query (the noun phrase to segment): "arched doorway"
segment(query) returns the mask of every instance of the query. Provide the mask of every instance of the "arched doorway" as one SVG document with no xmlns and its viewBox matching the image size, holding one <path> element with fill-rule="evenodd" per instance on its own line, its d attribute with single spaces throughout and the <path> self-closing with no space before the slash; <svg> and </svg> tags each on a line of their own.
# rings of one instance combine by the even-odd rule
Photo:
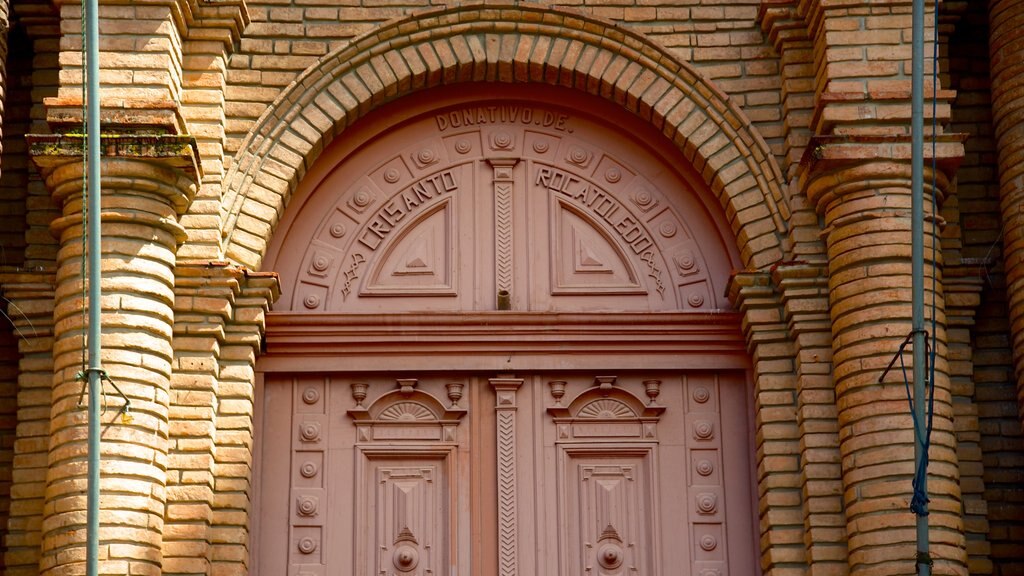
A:
<svg viewBox="0 0 1024 576">
<path fill-rule="evenodd" d="M 723 294 L 728 273 L 741 264 L 719 203 L 684 157 L 651 127 L 606 102 L 576 92 L 540 86 L 470 86 L 419 93 L 374 112 L 323 153 L 304 179 L 275 235 L 263 266 L 282 273 L 282 296 L 267 322 L 267 349 L 258 366 L 263 376 L 256 560 L 258 574 L 677 574 L 755 573 L 748 366 L 738 320 Z"/>
</svg>

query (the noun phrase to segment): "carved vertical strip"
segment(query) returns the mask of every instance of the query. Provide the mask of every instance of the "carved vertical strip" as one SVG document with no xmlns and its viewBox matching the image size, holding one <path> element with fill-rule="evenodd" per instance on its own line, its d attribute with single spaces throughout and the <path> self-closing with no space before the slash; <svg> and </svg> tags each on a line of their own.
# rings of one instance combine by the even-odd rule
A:
<svg viewBox="0 0 1024 576">
<path fill-rule="evenodd" d="M 513 158 L 488 159 L 494 171 L 493 185 L 495 204 L 495 231 L 496 285 L 498 291 L 510 294 L 512 289 L 513 269 L 513 227 L 512 216 L 513 168 L 519 159 Z"/>
<path fill-rule="evenodd" d="M 503 376 L 489 380 L 496 393 L 497 454 L 498 508 L 498 576 L 518 576 L 517 500 L 516 453 L 516 392 L 523 383 L 523 379 Z"/>
</svg>

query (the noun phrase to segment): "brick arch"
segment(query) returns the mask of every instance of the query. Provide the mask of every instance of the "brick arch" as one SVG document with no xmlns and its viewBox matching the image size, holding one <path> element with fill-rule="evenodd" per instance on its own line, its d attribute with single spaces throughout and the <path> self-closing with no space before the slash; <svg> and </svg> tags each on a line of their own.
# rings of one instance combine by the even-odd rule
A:
<svg viewBox="0 0 1024 576">
<path fill-rule="evenodd" d="M 437 86 L 471 82 L 540 83 L 577 89 L 614 102 L 656 127 L 680 149 L 718 198 L 734 232 L 744 266 L 758 270 L 783 259 L 789 209 L 782 192 L 783 176 L 767 145 L 737 105 L 689 65 L 645 38 L 600 19 L 536 5 L 500 5 L 488 4 L 426 10 L 388 24 L 324 57 L 300 76 L 266 111 L 249 132 L 226 180 L 223 240 L 227 259 L 258 269 L 274 228 L 299 181 L 332 139 L 372 110 L 405 95 Z"/>
</svg>

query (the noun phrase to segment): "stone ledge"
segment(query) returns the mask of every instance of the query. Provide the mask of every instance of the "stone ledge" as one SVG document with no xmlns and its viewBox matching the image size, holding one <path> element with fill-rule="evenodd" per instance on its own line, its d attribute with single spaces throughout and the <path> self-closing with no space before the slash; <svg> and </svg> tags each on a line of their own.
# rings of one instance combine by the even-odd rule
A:
<svg viewBox="0 0 1024 576">
<path fill-rule="evenodd" d="M 197 182 L 202 179 L 202 171 L 198 160 L 200 156 L 195 139 L 189 135 L 165 135 L 105 133 L 100 136 L 101 156 L 105 158 L 118 158 L 155 161 L 165 166 L 180 169 Z M 36 165 L 43 171 L 71 162 L 82 162 L 87 142 L 85 134 L 27 134 L 26 139 L 29 145 L 29 153 Z"/>
</svg>

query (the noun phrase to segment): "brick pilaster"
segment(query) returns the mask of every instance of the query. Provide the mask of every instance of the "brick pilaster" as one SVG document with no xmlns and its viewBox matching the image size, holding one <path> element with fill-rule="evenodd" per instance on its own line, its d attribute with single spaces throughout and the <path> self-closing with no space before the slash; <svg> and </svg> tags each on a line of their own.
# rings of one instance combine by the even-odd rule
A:
<svg viewBox="0 0 1024 576">
<path fill-rule="evenodd" d="M 820 139 L 809 152 L 802 179 L 803 190 L 825 218 L 829 264 L 829 292 L 833 345 L 833 375 L 839 415 L 839 433 L 851 574 L 915 574 L 915 518 L 908 508 L 914 467 L 913 433 L 903 376 L 897 366 L 881 384 L 878 379 L 911 328 L 911 203 L 909 149 L 904 139 Z M 946 355 L 945 316 L 941 277 L 931 280 L 942 269 L 931 248 L 938 240 L 935 226 L 925 225 L 925 300 L 935 303 L 937 341 L 935 414 L 929 474 L 931 542 L 936 574 L 964 574 L 966 566 L 959 486 L 959 474 Z M 938 189 L 932 190 L 930 169 L 926 172 L 926 213 L 930 213 L 933 191 L 940 200 L 949 183 L 944 174 L 935 174 Z M 938 150 L 958 159 L 963 152 L 957 141 L 945 142 Z M 905 364 L 913 364 L 908 353 Z"/>
<path fill-rule="evenodd" d="M 1024 162 L 1021 157 L 1024 152 L 1024 95 L 1020 81 L 1024 75 L 1024 37 L 1019 33 L 1024 23 L 1024 3 L 1012 0 L 992 0 L 989 4 L 993 118 L 998 146 L 1000 186 L 1000 201 L 1002 216 L 1004 259 L 1009 307 L 1010 329 L 1018 394 L 1019 413 L 1024 426 Z"/>
<path fill-rule="evenodd" d="M 804 538 L 809 566 L 807 574 L 833 576 L 847 573 L 846 520 L 842 497 L 841 467 L 838 414 L 832 377 L 832 339 L 828 300 L 827 266 L 792 263 L 775 267 L 772 272 L 773 280 L 779 291 L 789 333 L 796 344 L 797 414 L 800 436 L 801 479 L 804 498 Z"/>
<path fill-rule="evenodd" d="M 202 161 L 203 179 L 189 212 L 180 220 L 189 238 L 179 253 L 180 261 L 211 261 L 221 258 L 221 226 L 222 182 L 225 169 L 225 147 L 227 118 L 225 95 L 227 84 L 227 61 L 240 41 L 242 31 L 250 22 L 245 0 L 223 0 L 215 3 L 202 3 L 196 7 L 195 20 L 189 29 L 183 45 L 183 67 L 181 113 L 196 141 Z"/>
<path fill-rule="evenodd" d="M 806 23 L 798 10 L 799 0 L 762 0 L 759 16 L 762 29 L 779 54 L 782 97 L 782 106 L 785 141 L 784 155 L 786 160 L 785 170 L 787 178 L 794 176 L 805 148 L 812 134 L 810 126 L 814 108 L 815 79 L 814 60 L 814 46 Z"/>
<path fill-rule="evenodd" d="M 52 273 L 17 273 L 1 274 L 3 297 L 8 301 L 7 312 L 18 335 L 19 371 L 17 382 L 17 425 L 13 448 L 14 452 L 11 480 L 11 497 L 6 537 L 5 564 L 4 574 L 8 576 L 36 576 L 39 570 L 41 536 L 40 527 L 45 495 L 50 425 L 51 384 L 53 379 L 53 317 L 54 277 Z"/>
<path fill-rule="evenodd" d="M 248 559 L 248 515 L 251 492 L 255 358 L 262 335 L 265 312 L 280 291 L 274 274 L 255 273 L 221 262 L 179 265 L 177 272 L 174 376 L 171 391 L 171 451 L 166 525 L 164 574 L 244 574 Z"/>
<path fill-rule="evenodd" d="M 796 400 L 795 345 L 789 337 L 779 296 L 772 284 L 771 276 L 765 272 L 743 272 L 732 276 L 728 292 L 735 307 L 744 313 L 743 328 L 753 363 L 756 424 L 755 435 L 758 490 L 758 509 L 760 518 L 761 568 L 766 576 L 797 576 L 807 574 L 808 558 L 804 542 L 804 520 L 800 452 L 800 434 L 796 416 Z"/>
<path fill-rule="evenodd" d="M 169 385 L 172 365 L 173 296 L 175 253 L 185 235 L 177 221 L 195 194 L 195 169 L 193 149 L 188 139 L 120 136 L 103 140 L 105 156 L 101 164 L 103 246 L 102 251 L 102 366 L 132 403 L 132 421 L 124 422 L 114 414 L 123 404 L 110 385 L 104 387 L 109 407 L 103 418 L 100 512 L 100 574 L 160 574 L 162 570 L 162 540 L 167 473 Z M 40 574 L 55 576 L 82 572 L 85 555 L 86 412 L 79 407 L 81 358 L 85 329 L 81 273 L 82 245 L 82 136 L 32 137 L 32 151 L 63 214 L 51 227 L 59 239 L 54 317 L 53 378 L 49 455 L 42 532 Z"/>
<path fill-rule="evenodd" d="M 226 325 L 220 365 L 220 400 L 217 413 L 216 469 L 213 508 L 214 525 L 211 535 L 214 560 L 210 576 L 230 576 L 247 572 L 249 556 L 249 529 L 252 478 L 255 390 L 255 358 L 260 349 L 268 309 L 281 293 L 276 273 L 255 273 L 242 270 L 243 276 L 235 303 L 233 320 Z"/>
<path fill-rule="evenodd" d="M 974 372 L 972 335 L 975 327 L 975 314 L 981 302 L 983 280 L 968 267 L 946 268 L 945 275 L 946 309 L 948 326 L 949 370 L 960 471 L 960 485 L 963 504 L 963 516 L 968 558 L 969 574 L 979 576 L 993 573 L 993 564 L 990 556 L 991 544 L 989 539 L 988 504 L 985 498 L 984 464 L 981 446 L 981 436 Z"/>
<path fill-rule="evenodd" d="M 103 55 L 99 63 L 103 106 L 121 107 L 139 102 L 159 102 L 176 103 L 181 100 L 182 84 L 182 42 L 194 17 L 196 0 L 145 0 L 129 3 L 101 1 L 99 5 L 100 51 Z M 81 102 L 82 72 L 82 46 L 81 3 L 73 1 L 59 1 L 63 32 L 60 45 L 61 85 L 58 95 L 59 100 Z"/>
</svg>

